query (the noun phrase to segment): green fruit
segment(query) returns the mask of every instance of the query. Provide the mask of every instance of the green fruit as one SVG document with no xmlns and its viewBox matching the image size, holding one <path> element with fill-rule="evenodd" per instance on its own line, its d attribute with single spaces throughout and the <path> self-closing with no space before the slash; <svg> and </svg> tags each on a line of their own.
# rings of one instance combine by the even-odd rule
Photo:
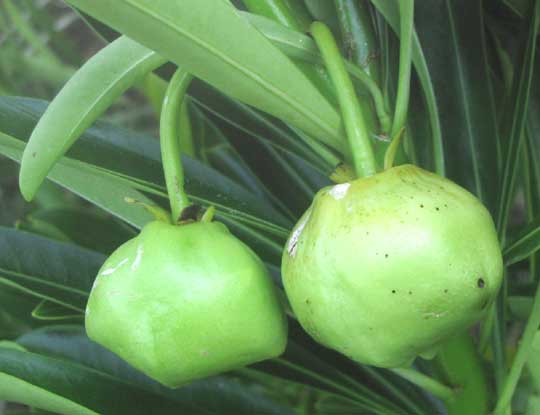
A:
<svg viewBox="0 0 540 415">
<path fill-rule="evenodd" d="M 344 354 L 361 363 L 384 367 L 397 367 L 408 364 L 418 355 L 433 356 L 441 342 L 478 321 L 496 296 L 502 280 L 502 258 L 497 236 L 490 214 L 474 196 L 451 181 L 411 165 L 403 165 L 369 177 L 322 189 L 291 234 L 283 256 L 282 271 L 285 288 L 295 314 L 306 331 L 319 342 Z"/>
<path fill-rule="evenodd" d="M 167 386 L 177 387 L 190 381 L 280 355 L 285 348 L 287 336 L 286 319 L 272 282 L 263 263 L 249 248 L 237 239 L 221 224 L 200 222 L 177 226 L 155 221 L 146 226 L 138 236 L 122 245 L 109 257 L 100 270 L 91 293 L 86 312 L 86 329 L 89 337 L 117 354 L 135 367 Z"/>
</svg>

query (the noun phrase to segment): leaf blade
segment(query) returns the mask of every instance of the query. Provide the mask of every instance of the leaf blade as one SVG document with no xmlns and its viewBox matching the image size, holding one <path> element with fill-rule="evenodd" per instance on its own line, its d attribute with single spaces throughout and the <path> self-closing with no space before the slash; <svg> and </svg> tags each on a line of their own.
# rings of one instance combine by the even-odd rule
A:
<svg viewBox="0 0 540 415">
<path fill-rule="evenodd" d="M 135 0 L 123 0 L 115 2 L 115 13 L 110 13 L 110 1 L 67 0 L 68 2 L 163 55 L 196 76 L 217 87 L 221 90 L 247 103 L 286 120 L 333 146 L 339 148 L 342 135 L 340 118 L 337 113 L 294 64 L 280 52 L 241 16 L 229 2 L 218 0 L 186 0 L 182 2 Z"/>
</svg>

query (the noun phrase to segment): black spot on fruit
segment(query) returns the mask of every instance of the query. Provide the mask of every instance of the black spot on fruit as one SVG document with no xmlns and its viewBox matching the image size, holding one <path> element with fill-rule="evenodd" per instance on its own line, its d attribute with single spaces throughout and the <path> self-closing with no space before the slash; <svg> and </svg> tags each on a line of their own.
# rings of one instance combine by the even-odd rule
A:
<svg viewBox="0 0 540 415">
<path fill-rule="evenodd" d="M 392 294 L 395 294 L 396 292 L 396 290 L 392 290 Z"/>
<path fill-rule="evenodd" d="M 485 286 L 485 282 L 483 278 L 479 278 L 477 281 L 477 284 L 478 288 L 484 288 Z"/>
</svg>

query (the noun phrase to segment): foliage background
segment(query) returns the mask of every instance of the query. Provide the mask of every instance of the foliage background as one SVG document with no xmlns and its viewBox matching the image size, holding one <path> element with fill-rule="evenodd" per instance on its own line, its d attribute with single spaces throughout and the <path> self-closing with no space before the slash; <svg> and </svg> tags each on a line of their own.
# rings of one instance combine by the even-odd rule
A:
<svg viewBox="0 0 540 415">
<path fill-rule="evenodd" d="M 45 406 L 54 412 L 81 411 L 75 404 L 102 413 L 147 413 L 158 406 L 162 414 L 182 410 L 192 413 L 432 413 L 444 411 L 440 401 L 393 373 L 358 365 L 314 343 L 292 322 L 290 346 L 283 358 L 194 384 L 177 392 L 166 391 L 87 339 L 80 327 L 85 298 L 104 255 L 135 233 L 135 226 L 148 218 L 121 205 L 104 204 L 103 199 L 119 191 L 145 191 L 152 200 L 165 205 L 157 142 L 157 112 L 162 85 L 151 81 L 139 84 L 121 97 L 73 148 L 55 178 L 66 178 L 62 184 L 85 197 L 79 197 L 48 181 L 31 204 L 23 203 L 18 191 L 18 168 L 15 162 L 46 104 L 27 97 L 50 101 L 79 66 L 106 44 L 64 2 L 49 0 L 2 0 L 0 10 L 0 132 L 18 139 L 0 141 L 0 152 L 11 157 L 0 159 L 0 282 L 0 339 L 7 341 L 0 350 L 1 368 L 47 392 L 29 405 Z M 540 198 L 539 125 L 540 98 L 538 62 L 540 55 L 532 44 L 538 29 L 532 1 L 417 1 L 415 26 L 425 61 L 413 51 L 416 68 L 413 78 L 409 116 L 409 152 L 414 162 L 432 170 L 438 169 L 479 196 L 493 213 L 506 243 L 507 283 L 497 330 L 503 341 L 495 342 L 482 358 L 492 406 L 516 351 L 521 332 L 531 312 L 538 272 L 534 253 L 540 244 L 538 232 Z M 281 249 L 288 228 L 306 207 L 317 189 L 331 182 L 327 179 L 332 167 L 298 139 L 299 130 L 230 99 L 199 81 L 192 87 L 191 119 L 198 146 L 191 151 L 196 162 L 187 162 L 188 189 L 203 202 L 223 205 L 222 218 L 263 257 L 276 277 Z M 376 21 L 380 35 L 376 48 L 382 50 L 377 76 L 390 107 L 396 92 L 399 40 L 392 29 L 392 13 L 378 13 Z M 516 412 L 534 411 L 540 397 L 540 366 L 528 359 L 514 402 Z M 337 27 L 324 2 L 306 1 L 320 18 Z M 434 119 L 424 95 L 426 75 L 433 89 L 438 117 Z M 417 370 L 446 381 L 430 363 L 418 362 Z M 388 142 L 374 137 L 380 155 Z M 390 10 L 388 1 L 373 1 L 382 10 Z M 171 71 L 166 67 L 161 74 L 166 77 Z M 10 405 L 9 410 L 27 410 Z M 117 399 L 120 390 L 126 398 Z"/>
</svg>

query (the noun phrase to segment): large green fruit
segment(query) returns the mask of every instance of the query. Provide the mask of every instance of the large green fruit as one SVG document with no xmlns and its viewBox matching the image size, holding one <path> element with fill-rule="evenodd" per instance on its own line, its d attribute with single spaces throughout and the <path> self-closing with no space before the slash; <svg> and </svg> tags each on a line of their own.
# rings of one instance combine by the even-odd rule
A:
<svg viewBox="0 0 540 415">
<path fill-rule="evenodd" d="M 496 232 L 490 215 L 483 205 L 467 191 L 450 181 L 411 165 L 403 165 L 369 177 L 322 189 L 291 234 L 283 256 L 282 271 L 285 288 L 295 314 L 306 331 L 319 342 L 344 354 L 361 363 L 385 367 L 396 367 L 409 364 L 417 355 L 432 356 L 442 341 L 477 321 L 495 298 L 502 280 L 502 259 Z"/>
<path fill-rule="evenodd" d="M 152 222 L 145 227 L 140 234 L 117 249 L 102 266 L 91 293 L 86 312 L 86 329 L 89 337 L 117 354 L 134 366 L 165 385 L 177 387 L 190 381 L 280 355 L 285 348 L 287 336 L 286 319 L 272 282 L 262 262 L 250 249 L 229 233 L 226 227 L 219 223 L 197 223 L 175 226 L 159 222 Z"/>
</svg>

